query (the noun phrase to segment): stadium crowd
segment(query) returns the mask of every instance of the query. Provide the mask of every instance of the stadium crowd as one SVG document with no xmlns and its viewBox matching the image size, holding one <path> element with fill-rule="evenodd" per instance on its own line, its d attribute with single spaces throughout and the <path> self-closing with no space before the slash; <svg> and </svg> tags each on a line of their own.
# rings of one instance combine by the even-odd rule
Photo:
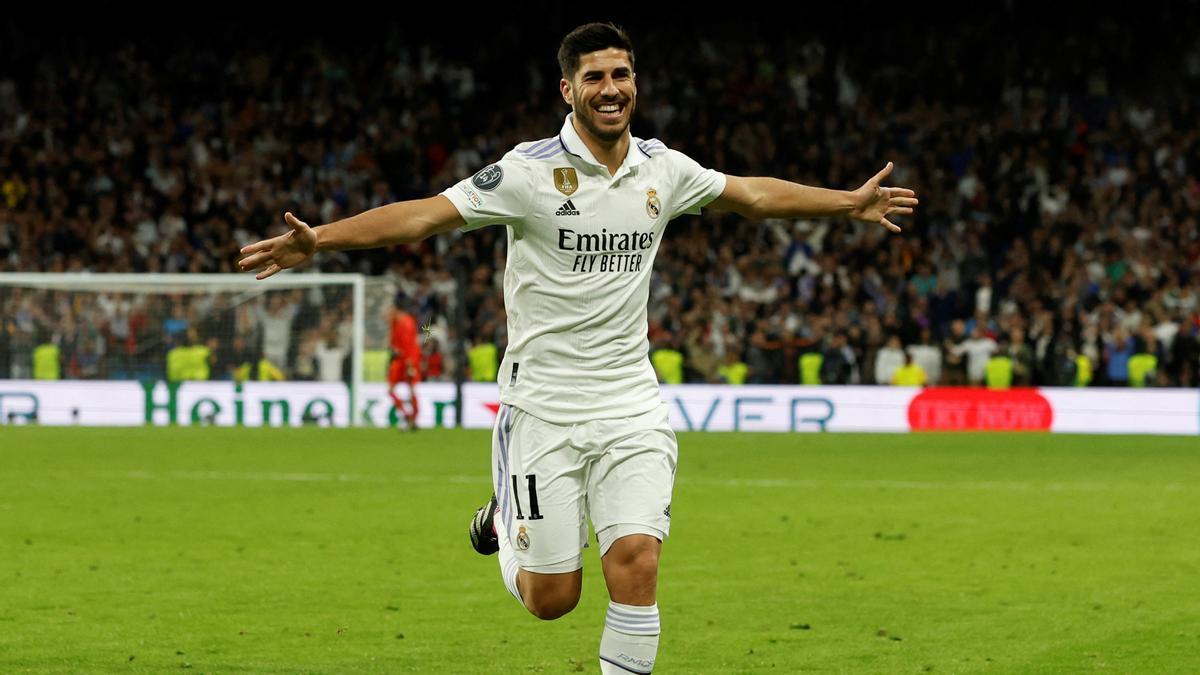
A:
<svg viewBox="0 0 1200 675">
<path fill-rule="evenodd" d="M 664 380 L 689 382 L 1199 386 L 1200 376 L 1200 150 L 1200 43 L 1180 42 L 1195 31 L 1128 31 L 1106 20 L 1062 31 L 1029 27 L 1020 42 L 998 40 L 996 26 L 1021 19 L 997 8 L 977 23 L 889 38 L 870 50 L 845 35 L 766 40 L 746 26 L 672 31 L 658 24 L 627 25 L 638 47 L 639 99 L 633 128 L 726 173 L 776 176 L 808 184 L 853 188 L 891 159 L 895 183 L 915 187 L 923 204 L 899 237 L 843 220 L 757 222 L 711 212 L 673 222 L 658 256 L 649 299 L 652 359 Z M 552 52 L 558 34 L 534 41 L 502 29 L 489 44 L 447 45 L 394 26 L 348 51 L 333 41 L 299 48 L 235 34 L 201 40 L 173 34 L 148 42 L 66 36 L 55 50 L 6 24 L 0 36 L 0 106 L 0 272 L 233 272 L 239 246 L 278 231 L 285 209 L 311 222 L 329 222 L 387 202 L 435 194 L 525 140 L 546 137 L 563 123 Z M 130 363 L 163 363 L 171 345 L 212 342 L 217 377 L 234 377 L 239 366 L 265 358 L 286 379 L 345 373 L 345 305 L 298 291 L 215 312 L 212 302 L 0 289 L 0 377 L 29 376 L 37 346 L 54 341 L 67 377 L 134 376 Z M 402 290 L 441 337 L 428 348 L 446 356 L 442 377 L 483 377 L 469 356 L 474 345 L 506 345 L 501 282 L 506 250 L 503 228 L 488 228 L 388 250 L 318 255 L 320 271 L 380 274 Z M 868 54 L 888 53 L 890 44 L 904 60 L 882 68 Z M 1155 65 L 1178 75 L 1169 82 L 1144 76 Z"/>
</svg>

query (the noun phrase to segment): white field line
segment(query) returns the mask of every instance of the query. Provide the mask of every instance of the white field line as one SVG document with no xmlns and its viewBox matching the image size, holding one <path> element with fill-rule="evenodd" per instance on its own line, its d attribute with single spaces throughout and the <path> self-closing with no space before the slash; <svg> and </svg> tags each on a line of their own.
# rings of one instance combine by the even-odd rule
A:
<svg viewBox="0 0 1200 675">
<path fill-rule="evenodd" d="M 1172 492 L 1187 491 L 1196 487 L 1179 483 L 1159 484 L 1083 482 L 1075 483 L 1053 482 L 1049 483 L 978 481 L 949 482 L 937 481 L 859 480 L 828 481 L 797 479 L 724 479 L 678 478 L 677 484 L 715 487 L 807 489 L 834 488 L 944 491 L 948 490 L 1014 492 L 1100 492 L 1136 489 Z M 104 472 L 102 477 L 147 480 L 201 480 L 228 481 L 385 483 L 444 484 L 487 484 L 491 481 L 482 475 L 455 474 L 447 475 L 374 475 L 339 473 L 193 471 L 175 471 L 157 472 L 142 470 L 131 470 L 120 472 Z"/>
<path fill-rule="evenodd" d="M 161 480 L 206 480 L 231 481 L 306 482 L 423 483 L 434 481 L 445 483 L 475 483 L 483 480 L 479 475 L 450 475 L 446 476 L 404 475 L 388 476 L 336 473 L 266 472 L 187 471 L 154 472 L 142 470 L 120 472 L 106 472 L 104 477 Z"/>
</svg>

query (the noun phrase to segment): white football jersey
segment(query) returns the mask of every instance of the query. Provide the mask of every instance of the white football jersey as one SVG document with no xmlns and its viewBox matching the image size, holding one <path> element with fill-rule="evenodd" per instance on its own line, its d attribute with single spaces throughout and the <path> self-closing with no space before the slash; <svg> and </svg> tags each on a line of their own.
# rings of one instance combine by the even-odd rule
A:
<svg viewBox="0 0 1200 675">
<path fill-rule="evenodd" d="M 648 357 L 647 308 L 651 267 L 669 220 L 684 213 L 696 214 L 724 191 L 726 177 L 655 140 L 632 139 L 627 155 L 615 176 L 591 154 L 574 128 L 569 114 L 558 136 L 520 144 L 500 160 L 443 192 L 459 210 L 469 230 L 492 224 L 507 225 L 508 253 L 504 282 L 509 342 L 498 376 L 502 401 L 555 424 L 573 424 L 589 420 L 636 416 L 661 404 L 660 388 Z"/>
</svg>

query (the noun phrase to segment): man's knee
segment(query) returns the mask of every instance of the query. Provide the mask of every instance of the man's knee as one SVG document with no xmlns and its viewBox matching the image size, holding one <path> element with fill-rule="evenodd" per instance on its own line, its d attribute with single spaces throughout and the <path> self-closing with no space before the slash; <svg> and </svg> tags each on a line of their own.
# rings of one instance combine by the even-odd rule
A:
<svg viewBox="0 0 1200 675">
<path fill-rule="evenodd" d="M 632 574 L 640 576 L 645 574 L 656 575 L 659 563 L 659 557 L 661 549 L 661 542 L 653 536 L 642 534 L 626 536 L 616 540 L 605 554 L 603 561 L 605 565 L 625 570 Z"/>
<path fill-rule="evenodd" d="M 579 600 L 578 596 L 563 595 L 531 594 L 531 596 L 524 599 L 525 605 L 529 612 L 538 618 L 544 620 L 552 620 L 562 617 L 574 609 Z"/>
<path fill-rule="evenodd" d="M 630 535 L 616 540 L 602 559 L 606 580 L 612 599 L 629 604 L 641 604 L 652 603 L 655 598 L 661 543 L 657 538 L 647 535 Z"/>
<path fill-rule="evenodd" d="M 568 613 L 576 607 L 580 598 L 582 582 L 582 570 L 563 574 L 541 574 L 522 570 L 519 583 L 523 601 L 526 608 L 539 619 L 550 620 L 556 619 Z"/>
</svg>

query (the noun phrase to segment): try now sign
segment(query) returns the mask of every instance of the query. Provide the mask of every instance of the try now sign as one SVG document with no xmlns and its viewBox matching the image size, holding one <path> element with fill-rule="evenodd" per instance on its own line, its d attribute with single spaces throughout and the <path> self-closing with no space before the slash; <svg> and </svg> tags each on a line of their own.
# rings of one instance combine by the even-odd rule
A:
<svg viewBox="0 0 1200 675">
<path fill-rule="evenodd" d="M 1053 410 L 1050 403 L 1036 388 L 1021 388 L 1006 390 L 995 390 L 968 388 L 931 388 L 924 390 L 911 400 L 908 409 L 908 419 L 912 430 L 1028 430 L 1049 431 L 1053 420 Z"/>
</svg>

